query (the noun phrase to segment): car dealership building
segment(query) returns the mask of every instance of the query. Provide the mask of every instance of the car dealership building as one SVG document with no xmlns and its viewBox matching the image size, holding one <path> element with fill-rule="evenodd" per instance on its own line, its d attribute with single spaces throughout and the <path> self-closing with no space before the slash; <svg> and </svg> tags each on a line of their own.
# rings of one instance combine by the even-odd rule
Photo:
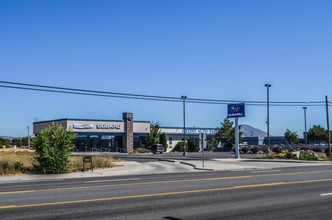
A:
<svg viewBox="0 0 332 220">
<path fill-rule="evenodd" d="M 123 120 L 101 120 L 79 119 L 69 119 L 69 118 L 45 121 L 33 122 L 33 132 L 36 136 L 43 130 L 49 127 L 53 123 L 59 124 L 67 130 L 75 133 L 76 137 L 74 143 L 75 147 L 75 151 L 95 151 L 118 152 L 133 152 L 134 148 L 142 147 L 142 137 L 147 136 L 150 131 L 150 121 L 133 121 L 133 113 L 124 112 L 123 115 Z M 170 150 L 179 142 L 183 140 L 183 128 L 177 127 L 160 127 L 160 133 L 166 133 L 167 140 Z M 214 136 L 216 133 L 216 129 L 210 128 L 186 128 L 186 137 L 193 137 L 204 138 L 208 136 Z"/>
</svg>

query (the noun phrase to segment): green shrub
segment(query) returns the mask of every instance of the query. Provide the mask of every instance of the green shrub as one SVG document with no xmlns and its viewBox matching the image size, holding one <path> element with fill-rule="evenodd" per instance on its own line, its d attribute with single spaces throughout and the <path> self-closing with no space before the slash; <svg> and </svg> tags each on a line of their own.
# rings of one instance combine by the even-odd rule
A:
<svg viewBox="0 0 332 220">
<path fill-rule="evenodd" d="M 269 151 L 268 153 L 259 153 L 257 154 L 260 159 L 275 159 L 276 156 L 274 152 Z"/>
<path fill-rule="evenodd" d="M 311 153 L 306 151 L 302 151 L 300 154 L 299 159 L 302 160 L 312 161 L 316 161 L 319 159 Z"/>
<path fill-rule="evenodd" d="M 178 142 L 173 149 L 172 152 L 177 152 L 175 151 L 182 152 L 184 151 L 184 142 L 182 141 L 180 142 Z"/>
<path fill-rule="evenodd" d="M 49 128 L 44 130 L 34 138 L 33 143 L 37 154 L 36 159 L 38 163 L 35 167 L 40 172 L 44 174 L 59 174 L 68 172 L 69 164 L 69 157 L 71 153 L 71 149 L 73 148 L 73 141 L 75 137 L 74 133 L 68 131 L 60 125 L 53 123 Z"/>
<path fill-rule="evenodd" d="M 286 153 L 278 153 L 276 156 L 276 158 L 281 159 L 286 159 L 287 158 Z"/>
</svg>

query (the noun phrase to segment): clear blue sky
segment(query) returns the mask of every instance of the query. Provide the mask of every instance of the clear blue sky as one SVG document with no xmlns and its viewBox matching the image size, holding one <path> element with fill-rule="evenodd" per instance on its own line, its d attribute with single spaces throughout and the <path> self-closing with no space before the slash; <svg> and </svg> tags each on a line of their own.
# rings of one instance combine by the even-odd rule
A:
<svg viewBox="0 0 332 220">
<path fill-rule="evenodd" d="M 190 0 L 90 1 L 76 0 L 36 1 L 0 0 L 0 80 L 18 82 L 118 92 L 181 97 L 238 100 L 251 100 L 266 101 L 266 92 L 265 83 L 271 83 L 270 101 L 324 101 L 326 94 L 332 101 L 332 1 L 328 0 L 249 0 L 214 0 L 204 1 Z M 34 119 L 45 120 L 64 118 L 110 119 L 120 120 L 124 111 L 134 112 L 135 120 L 160 122 L 162 126 L 182 126 L 182 103 L 144 101 L 110 98 L 87 97 L 74 95 L 54 94 L 0 88 L 1 99 L 0 116 L 0 135 L 24 136 L 27 132 L 26 127 L 31 126 Z M 304 127 L 303 107 L 270 107 L 270 129 L 272 135 L 282 135 L 287 128 L 302 134 Z M 226 116 L 226 105 L 211 105 L 187 104 L 187 126 L 206 127 L 217 127 Z M 240 122 L 265 130 L 266 107 L 248 107 L 245 118 L 241 118 Z M 326 117 L 324 107 L 309 107 L 307 113 L 309 128 L 316 123 L 326 127 Z"/>
</svg>

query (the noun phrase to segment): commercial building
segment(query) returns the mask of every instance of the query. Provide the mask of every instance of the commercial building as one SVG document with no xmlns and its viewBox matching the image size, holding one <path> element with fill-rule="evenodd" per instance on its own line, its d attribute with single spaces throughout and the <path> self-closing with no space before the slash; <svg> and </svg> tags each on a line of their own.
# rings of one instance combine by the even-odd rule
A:
<svg viewBox="0 0 332 220">
<path fill-rule="evenodd" d="M 147 135 L 150 131 L 150 122 L 144 121 L 133 121 L 133 113 L 127 113 L 123 113 L 123 120 L 98 120 L 76 119 L 63 119 L 35 122 L 33 124 L 33 132 L 36 136 L 44 129 L 48 128 L 53 123 L 59 124 L 67 130 L 76 133 L 75 146 L 75 151 L 97 151 L 120 152 L 132 152 L 134 147 L 141 145 L 141 137 Z"/>
<path fill-rule="evenodd" d="M 123 120 L 101 120 L 79 119 L 69 119 L 69 118 L 45 121 L 33 122 L 33 132 L 36 136 L 43 130 L 49 127 L 53 123 L 59 124 L 68 131 L 72 131 L 76 134 L 76 138 L 74 141 L 75 151 L 95 151 L 118 152 L 130 153 L 135 148 L 143 147 L 142 142 L 142 137 L 147 136 L 150 131 L 150 121 L 133 121 L 133 113 L 127 113 L 127 112 L 123 114 Z M 166 133 L 168 147 L 169 152 L 178 142 L 183 141 L 183 128 L 177 127 L 160 127 L 160 133 Z M 217 131 L 213 128 L 186 128 L 186 134 L 187 138 L 194 137 L 205 141 L 207 137 L 215 135 Z M 203 141 L 199 144 L 203 147 L 205 142 Z"/>
<path fill-rule="evenodd" d="M 209 137 L 214 137 L 218 131 L 214 128 L 204 128 L 188 127 L 190 128 L 186 128 L 186 139 L 193 137 L 195 138 L 199 138 L 200 142 L 200 148 L 205 148 L 206 140 Z M 161 127 L 160 130 L 161 133 L 165 133 L 167 138 L 168 146 L 168 151 L 171 151 L 174 146 L 179 142 L 183 141 L 184 135 L 183 128 L 179 127 Z"/>
</svg>

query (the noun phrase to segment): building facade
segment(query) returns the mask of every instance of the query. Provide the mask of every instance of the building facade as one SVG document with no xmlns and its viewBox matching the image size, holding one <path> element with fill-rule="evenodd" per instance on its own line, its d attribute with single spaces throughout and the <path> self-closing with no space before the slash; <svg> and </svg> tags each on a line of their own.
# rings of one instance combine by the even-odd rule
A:
<svg viewBox="0 0 332 220">
<path fill-rule="evenodd" d="M 199 138 L 200 140 L 200 148 L 205 148 L 206 143 L 206 139 L 209 137 L 214 137 L 218 131 L 214 128 L 201 128 L 191 127 L 187 128 L 186 129 L 186 139 L 193 137 L 195 138 Z M 169 152 L 170 151 L 174 148 L 177 143 L 183 141 L 184 136 L 184 132 L 183 128 L 179 127 L 161 127 L 160 130 L 161 133 L 165 133 L 167 139 L 168 147 L 167 151 Z"/>
<path fill-rule="evenodd" d="M 70 119 L 62 119 L 37 122 L 33 123 L 33 132 L 36 136 L 43 130 L 49 127 L 53 123 L 59 124 L 67 130 L 75 133 L 76 137 L 74 142 L 75 146 L 75 151 L 95 151 L 118 152 L 133 152 L 134 147 L 139 147 L 141 144 L 141 137 L 146 136 L 150 131 L 150 122 L 144 121 L 133 121 L 133 113 L 123 113 L 123 120 L 104 120 Z"/>
</svg>

